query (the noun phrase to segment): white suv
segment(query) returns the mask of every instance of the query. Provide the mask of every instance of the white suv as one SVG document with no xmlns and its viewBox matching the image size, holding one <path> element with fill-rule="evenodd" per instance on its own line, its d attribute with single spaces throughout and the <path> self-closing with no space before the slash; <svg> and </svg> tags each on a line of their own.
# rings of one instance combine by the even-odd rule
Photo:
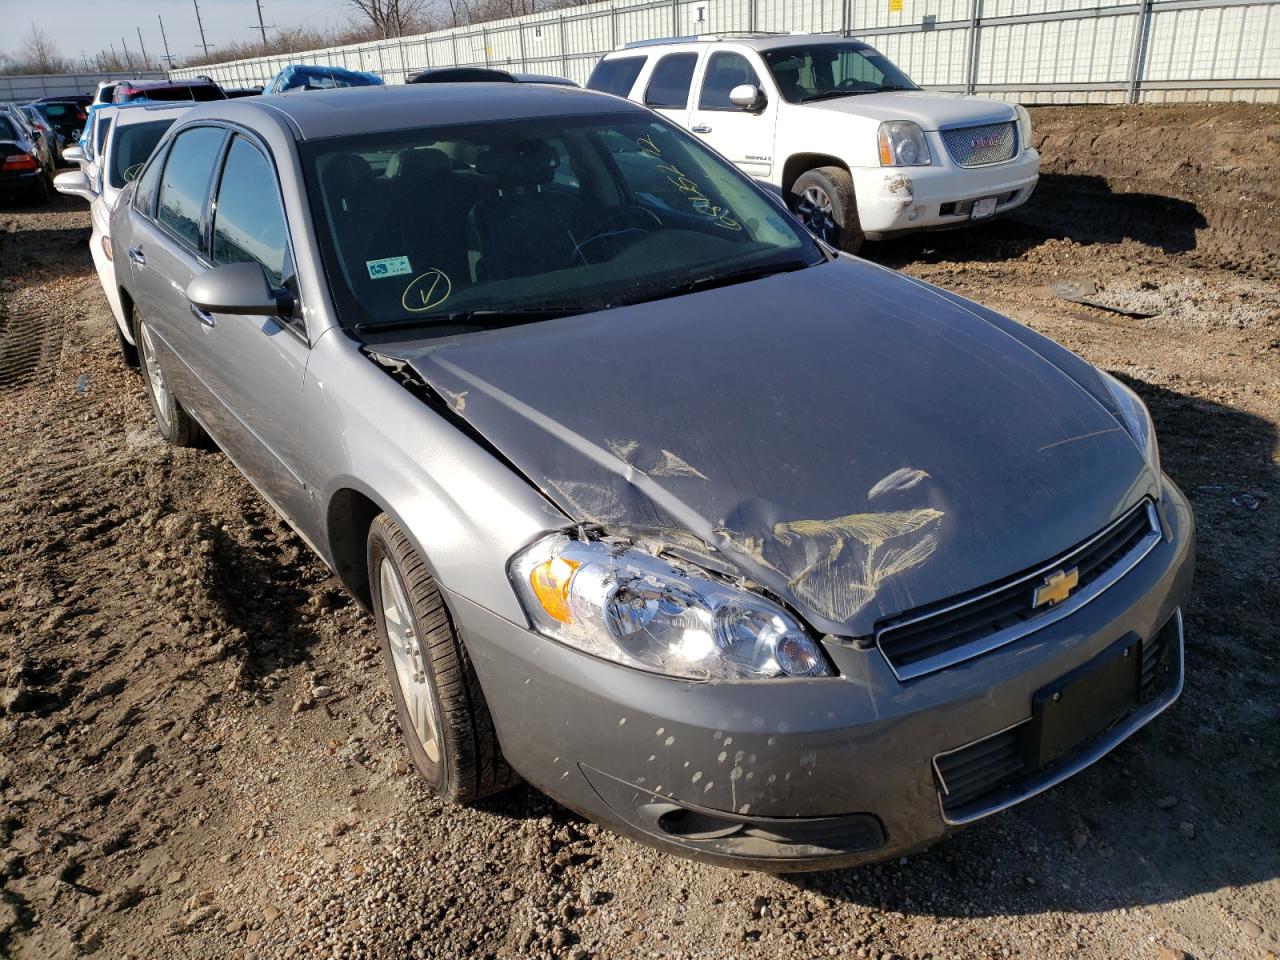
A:
<svg viewBox="0 0 1280 960">
<path fill-rule="evenodd" d="M 592 72 L 588 87 L 643 103 L 693 132 L 751 176 L 780 188 L 789 205 L 817 236 L 849 252 L 857 252 L 865 238 L 878 239 L 920 229 L 960 226 L 1016 208 L 1028 199 L 1038 180 L 1039 154 L 1030 145 L 1030 119 L 1025 109 L 989 99 L 923 91 L 890 61 L 864 42 L 840 36 L 799 34 L 749 35 L 699 37 L 632 43 L 606 55 Z"/>
</svg>

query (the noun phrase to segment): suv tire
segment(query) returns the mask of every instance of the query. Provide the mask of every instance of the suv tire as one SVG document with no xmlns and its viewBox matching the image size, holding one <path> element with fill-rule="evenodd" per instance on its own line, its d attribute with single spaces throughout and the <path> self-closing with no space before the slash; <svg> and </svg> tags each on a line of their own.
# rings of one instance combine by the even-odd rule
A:
<svg viewBox="0 0 1280 960">
<path fill-rule="evenodd" d="M 827 166 L 809 170 L 801 174 L 792 185 L 789 195 L 791 209 L 816 237 L 846 253 L 857 254 L 866 239 L 860 226 L 852 177 L 846 168 Z"/>
</svg>

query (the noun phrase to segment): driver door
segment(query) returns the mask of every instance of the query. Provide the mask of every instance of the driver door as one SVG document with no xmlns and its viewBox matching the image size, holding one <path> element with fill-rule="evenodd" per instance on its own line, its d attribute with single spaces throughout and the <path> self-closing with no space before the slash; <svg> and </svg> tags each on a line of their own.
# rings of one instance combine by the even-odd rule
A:
<svg viewBox="0 0 1280 960">
<path fill-rule="evenodd" d="M 730 49 L 712 50 L 706 61 L 696 96 L 691 97 L 690 130 L 749 175 L 762 180 L 773 180 L 774 166 L 773 150 L 778 98 L 776 93 L 766 88 L 756 67 L 744 54 Z M 742 84 L 752 84 L 767 97 L 763 110 L 754 111 L 735 106 L 728 100 L 731 89 Z"/>
</svg>

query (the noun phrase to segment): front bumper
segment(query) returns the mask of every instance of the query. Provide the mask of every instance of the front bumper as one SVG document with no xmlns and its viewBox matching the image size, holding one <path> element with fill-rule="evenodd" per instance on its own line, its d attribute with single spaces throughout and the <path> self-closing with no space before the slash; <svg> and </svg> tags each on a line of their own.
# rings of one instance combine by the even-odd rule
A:
<svg viewBox="0 0 1280 960">
<path fill-rule="evenodd" d="M 1049 769 L 1039 770 L 962 821 L 946 813 L 934 758 L 1019 725 L 1031 715 L 1033 695 L 1127 636 L 1152 637 L 1174 617 L 1189 593 L 1194 565 L 1194 521 L 1186 498 L 1166 480 L 1163 540 L 1121 580 L 1074 613 L 998 650 L 910 682 L 898 682 L 879 651 L 829 639 L 826 646 L 841 675 L 832 679 L 702 683 L 680 681 L 635 671 L 579 653 L 496 616 L 466 599 L 449 594 L 450 606 L 478 673 L 507 759 L 528 781 L 565 805 L 630 836 L 672 852 L 723 865 L 775 871 L 827 869 L 901 855 L 938 840 L 960 823 L 986 815 L 1040 791 L 1093 762 L 1172 703 L 1181 690 L 1181 664 L 1157 703 L 1144 705 Z"/>
<path fill-rule="evenodd" d="M 934 166 L 899 168 L 859 168 L 852 171 L 861 229 L 871 239 L 884 239 L 918 230 L 960 227 L 972 222 L 971 213 L 974 200 L 996 196 L 995 216 L 1024 204 L 1031 195 L 1038 181 L 1039 153 L 1027 147 L 1013 160 L 988 166 L 967 168 L 955 166 L 943 152 L 940 159 L 930 134 L 936 162 Z"/>
</svg>

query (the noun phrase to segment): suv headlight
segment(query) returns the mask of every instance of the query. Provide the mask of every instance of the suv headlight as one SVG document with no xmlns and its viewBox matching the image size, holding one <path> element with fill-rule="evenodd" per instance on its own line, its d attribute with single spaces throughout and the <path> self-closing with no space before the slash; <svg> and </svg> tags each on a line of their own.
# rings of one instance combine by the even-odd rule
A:
<svg viewBox="0 0 1280 960">
<path fill-rule="evenodd" d="M 1014 104 L 1015 108 L 1019 138 L 1020 147 L 1023 149 L 1029 148 L 1031 144 L 1031 134 L 1032 132 L 1030 115 L 1026 108 L 1019 104 Z"/>
<path fill-rule="evenodd" d="M 697 568 L 679 565 L 631 548 L 554 534 L 536 542 L 512 558 L 511 575 L 523 605 L 540 633 L 595 656 L 640 669 L 686 679 L 709 680 L 831 676 L 832 670 L 817 644 L 788 612 L 760 595 L 715 579 Z"/>
<path fill-rule="evenodd" d="M 1158 445 L 1153 422 L 1148 410 L 1145 405 L 1135 392 L 1113 376 L 1100 370 L 1103 379 L 1118 407 L 1122 424 L 1142 452 L 1145 460 L 1159 483 L 1161 476 L 1161 469 Z"/>
<path fill-rule="evenodd" d="M 919 125 L 911 121 L 887 121 L 880 124 L 878 135 L 880 160 L 882 166 L 914 166 L 931 164 L 931 155 L 923 131 Z"/>
</svg>

